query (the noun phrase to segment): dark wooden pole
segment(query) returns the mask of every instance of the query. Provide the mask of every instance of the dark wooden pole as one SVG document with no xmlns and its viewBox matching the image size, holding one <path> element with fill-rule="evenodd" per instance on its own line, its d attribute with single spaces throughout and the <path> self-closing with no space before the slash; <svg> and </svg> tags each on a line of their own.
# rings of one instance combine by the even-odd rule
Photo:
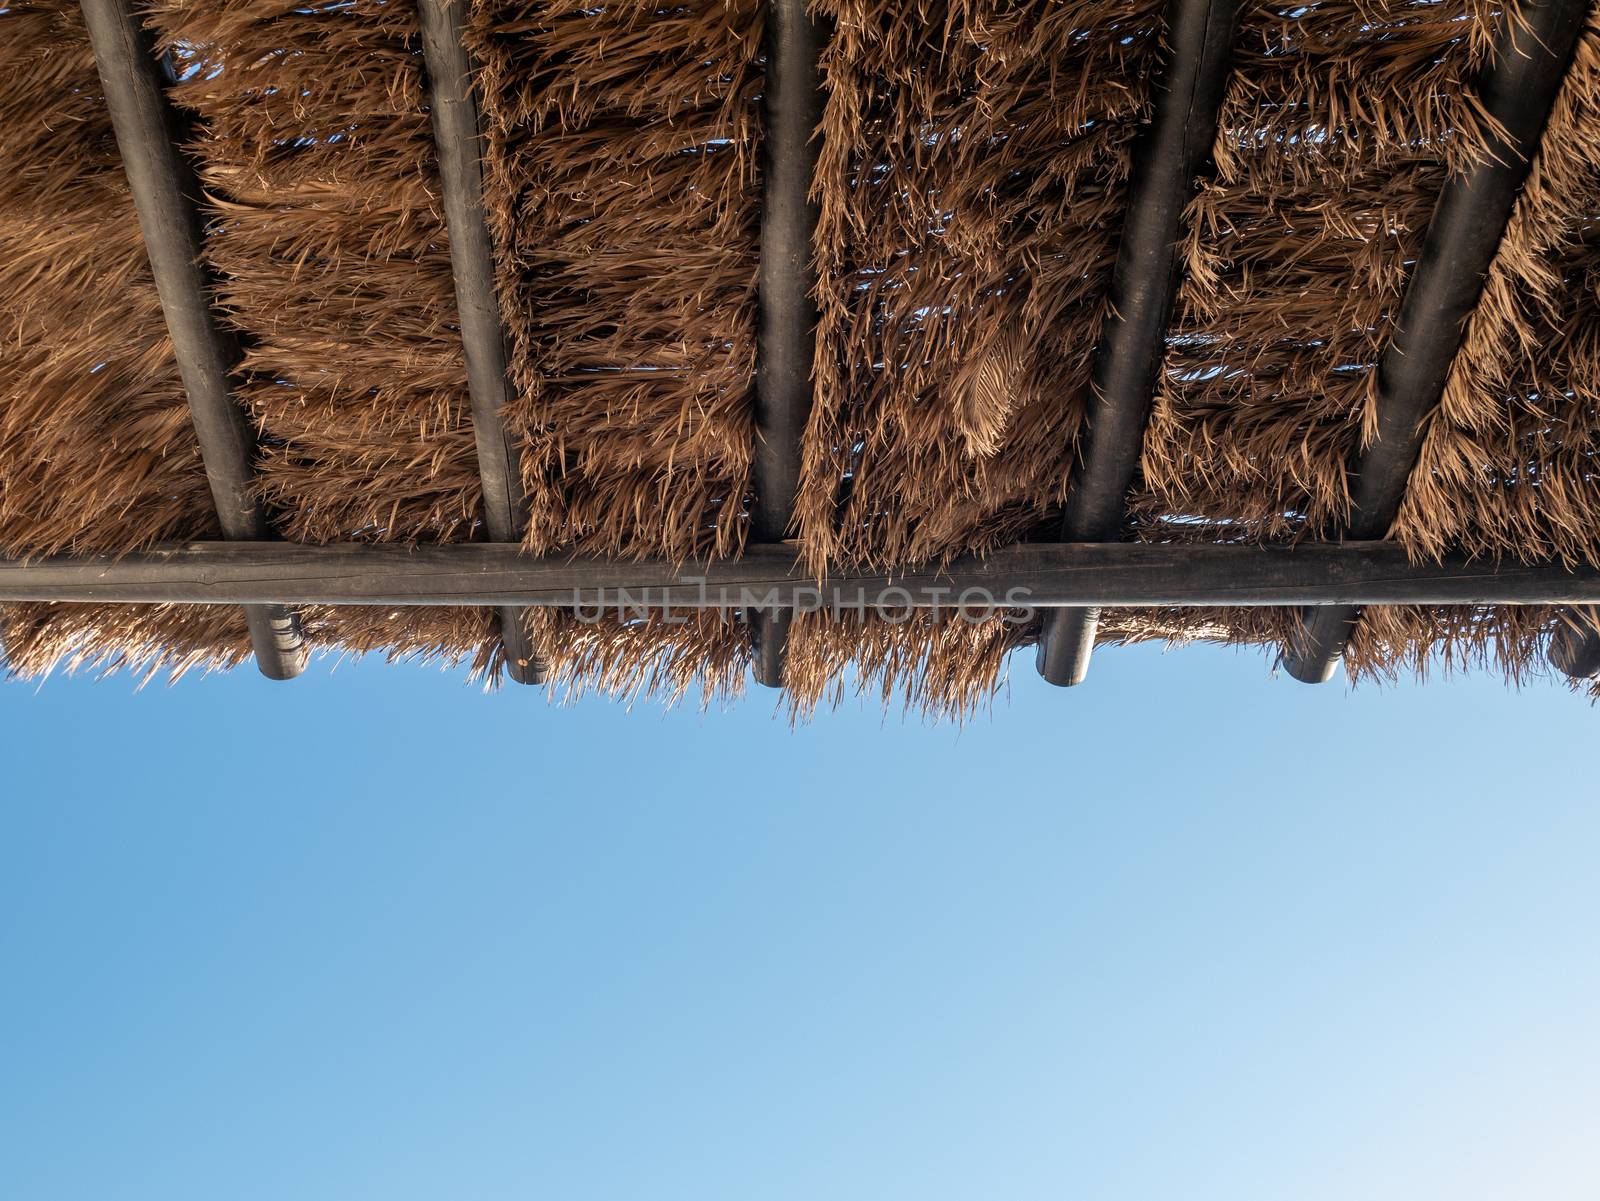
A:
<svg viewBox="0 0 1600 1201">
<path fill-rule="evenodd" d="M 745 610 L 756 608 L 875 610 L 890 618 L 914 608 L 961 612 L 976 619 L 1015 608 L 1074 606 L 1253 606 L 1379 604 L 1587 604 L 1600 602 L 1600 568 L 1466 561 L 1413 563 L 1394 542 L 1307 544 L 1295 547 L 1118 543 L 1024 544 L 938 566 L 897 573 L 841 572 L 819 584 L 804 568 L 794 543 L 751 545 L 743 557 L 690 568 L 668 562 L 527 556 L 517 544 L 461 543 L 426 545 L 211 542 L 170 545 L 129 555 L 0 560 L 0 601 L 539 606 L 588 609 L 608 605 Z"/>
<path fill-rule="evenodd" d="M 471 80 L 472 63 L 462 38 L 463 0 L 419 0 L 418 8 L 460 324 L 467 369 L 476 448 L 483 488 L 484 527 L 490 541 L 516 542 L 526 521 L 527 504 L 521 481 L 518 455 L 504 425 L 502 410 L 514 397 L 508 366 L 507 339 L 498 304 L 492 247 L 485 217 L 482 186 L 482 133 Z M 498 619 L 510 679 L 523 684 L 540 684 L 544 673 L 533 652 L 519 609 L 501 608 Z"/>
<path fill-rule="evenodd" d="M 268 519 L 252 485 L 255 437 L 245 412 L 232 394 L 230 378 L 240 359 L 237 343 L 218 323 L 201 259 L 203 231 L 198 205 L 199 186 L 176 141 L 180 124 L 167 96 L 151 38 L 126 0 L 82 0 L 81 6 L 167 326 L 169 330 L 221 529 L 226 539 L 259 541 L 272 537 Z M 245 614 L 258 667 L 270 679 L 291 679 L 305 668 L 306 651 L 296 615 L 278 606 L 248 606 Z"/>
<path fill-rule="evenodd" d="M 1344 535 L 1360 541 L 1386 538 L 1400 509 L 1411 472 L 1417 464 L 1428 421 L 1440 402 L 1448 376 L 1528 170 L 1586 17 L 1587 0 L 1532 0 L 1502 15 L 1505 26 L 1478 89 L 1485 110 L 1505 131 L 1491 140 L 1489 158 L 1445 183 L 1402 303 L 1396 329 L 1379 362 L 1377 384 L 1378 430 L 1351 471 L 1352 510 Z M 1283 652 L 1286 671 L 1301 682 L 1320 683 L 1330 678 L 1361 615 L 1357 605 L 1322 609 L 1305 615 L 1303 634 Z"/>
<path fill-rule="evenodd" d="M 1600 609 L 1585 607 L 1577 610 L 1563 610 L 1561 618 L 1552 634 L 1547 653 L 1548 661 L 1556 668 L 1574 679 L 1589 679 L 1600 675 Z"/>
<path fill-rule="evenodd" d="M 756 382 L 756 446 L 751 534 L 756 541 L 777 542 L 789 537 L 799 479 L 802 438 L 812 404 L 812 374 L 818 316 L 814 298 L 816 278 L 811 252 L 818 211 L 808 198 L 818 158 L 814 136 L 823 108 L 818 61 L 822 38 L 819 23 L 808 14 L 806 0 L 773 0 L 768 9 L 766 29 L 766 74 L 764 90 L 763 193 L 758 284 L 759 319 Z M 766 686 L 781 687 L 790 613 L 763 609 L 753 625 L 756 679 Z"/>
<path fill-rule="evenodd" d="M 1134 144 L 1126 216 L 1107 301 L 1107 314 L 1093 368 L 1087 428 L 1061 527 L 1066 541 L 1111 541 L 1121 538 L 1126 495 L 1137 471 L 1151 401 L 1163 359 L 1171 311 L 1181 276 L 1182 215 L 1211 153 L 1231 59 L 1238 0 L 1170 0 L 1166 15 L 1170 59 L 1153 89 L 1153 115 Z M 1094 608 L 1057 610 L 1047 615 L 1038 647 L 1038 670 L 1051 683 L 1073 686 L 1085 679 L 1100 617 Z"/>
</svg>

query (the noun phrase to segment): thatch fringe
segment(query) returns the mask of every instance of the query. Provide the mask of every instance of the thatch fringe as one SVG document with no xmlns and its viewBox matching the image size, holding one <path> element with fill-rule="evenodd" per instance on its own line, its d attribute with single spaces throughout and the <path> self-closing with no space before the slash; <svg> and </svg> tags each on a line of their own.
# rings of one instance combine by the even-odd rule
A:
<svg viewBox="0 0 1600 1201">
<path fill-rule="evenodd" d="M 305 606 L 301 611 L 308 644 L 315 651 L 330 657 L 379 655 L 389 662 L 405 662 L 465 671 L 466 681 L 493 689 L 501 685 L 505 666 L 503 645 L 499 637 L 493 608 L 434 606 L 400 609 L 371 606 Z"/>
<path fill-rule="evenodd" d="M 1037 638 L 1037 621 L 1024 621 L 1021 613 L 994 616 L 984 620 L 968 620 L 954 613 L 935 615 L 923 610 L 896 622 L 874 615 L 820 612 L 797 615 L 790 632 L 786 660 L 786 691 L 791 721 L 807 721 L 820 705 L 835 707 L 851 694 L 877 697 L 886 709 L 898 697 L 904 709 L 935 719 L 963 720 L 980 712 L 1003 685 L 1009 652 Z"/>
<path fill-rule="evenodd" d="M 241 608 L 229 605 L 100 605 L 32 603 L 6 606 L 4 632 L 7 666 L 15 677 L 41 679 L 58 670 L 102 676 L 129 673 L 145 683 L 162 676 L 171 683 L 190 673 L 230 669 L 249 661 L 252 651 Z M 468 681 L 498 686 L 504 665 L 491 608 L 430 607 L 401 610 L 364 607 L 304 606 L 300 611 L 307 645 L 315 654 L 339 658 L 378 653 L 391 662 L 429 663 L 452 669 L 466 668 Z"/>
<path fill-rule="evenodd" d="M 1447 674 L 1474 669 L 1495 668 L 1516 684 L 1548 673 L 1541 652 L 1556 612 L 1551 607 L 1379 606 L 1366 609 L 1346 654 L 1346 665 L 1354 679 L 1393 680 L 1407 675 L 1422 678 L 1435 671 Z"/>
<path fill-rule="evenodd" d="M 42 679 L 57 671 L 103 676 L 126 673 L 138 678 L 141 685 L 163 676 L 171 683 L 190 673 L 231 669 L 250 660 L 252 651 L 242 609 L 237 606 L 121 605 L 26 603 L 5 606 L 3 637 L 9 674 L 26 679 Z"/>
<path fill-rule="evenodd" d="M 553 697 L 570 703 L 593 691 L 630 703 L 645 698 L 672 706 L 694 695 L 703 708 L 731 700 L 742 694 L 750 662 L 750 641 L 746 625 L 734 615 L 713 612 L 641 613 L 636 616 L 600 613 L 578 614 L 547 609 L 525 610 L 532 646 L 546 666 L 549 691 Z"/>
</svg>

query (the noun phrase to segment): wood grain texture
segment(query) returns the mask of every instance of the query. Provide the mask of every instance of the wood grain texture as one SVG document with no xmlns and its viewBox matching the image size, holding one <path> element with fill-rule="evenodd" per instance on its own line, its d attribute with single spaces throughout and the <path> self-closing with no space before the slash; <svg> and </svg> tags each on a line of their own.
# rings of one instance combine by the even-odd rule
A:
<svg viewBox="0 0 1600 1201">
<path fill-rule="evenodd" d="M 203 233 L 197 202 L 199 183 L 177 147 L 179 123 L 163 89 L 152 39 L 126 0 L 82 0 L 81 6 L 168 329 L 189 401 L 190 411 L 219 521 L 227 538 L 257 540 L 270 536 L 270 524 L 252 482 L 255 436 L 243 407 L 234 398 L 230 376 L 241 359 L 236 341 L 220 326 L 212 302 L 212 290 L 201 263 Z M 245 614 L 258 666 L 268 679 L 291 679 L 303 671 L 307 653 L 295 614 L 270 608 Z"/>
<path fill-rule="evenodd" d="M 483 491 L 484 528 L 494 542 L 518 541 L 526 525 L 527 501 L 522 485 L 518 452 L 506 431 L 503 412 L 514 396 L 508 368 L 507 335 L 501 321 L 495 283 L 495 268 L 483 200 L 482 136 L 477 103 L 471 87 L 472 62 L 462 38 L 465 0 L 419 0 L 418 10 L 460 326 L 468 377 L 473 430 Z M 532 650 L 521 612 L 510 607 L 497 614 L 509 677 L 517 683 L 540 684 L 544 673 Z"/>
<path fill-rule="evenodd" d="M 817 128 L 824 112 L 818 61 L 823 30 L 803 0 L 776 0 L 768 12 L 766 83 L 764 90 L 763 189 L 758 286 L 759 317 L 756 365 L 756 442 L 753 470 L 752 535 L 764 541 L 779 541 L 791 535 L 802 462 L 802 443 L 813 400 L 813 373 L 818 319 L 813 245 L 818 211 L 809 194 L 818 161 Z M 774 611 L 760 614 L 754 630 L 757 647 L 754 678 L 767 687 L 782 687 L 789 614 Z"/>
<path fill-rule="evenodd" d="M 1240 545 L 1033 544 L 907 572 L 846 571 L 819 582 L 806 574 L 793 544 L 753 545 L 742 559 L 682 566 L 666 562 L 529 556 L 515 544 L 443 544 L 408 547 L 386 544 L 295 545 L 280 543 L 209 542 L 170 545 L 131 555 L 0 560 L 0 602 L 20 600 L 169 603 L 595 606 L 626 589 L 643 604 L 693 608 L 854 608 L 954 608 L 967 588 L 987 594 L 967 598 L 973 608 L 992 600 L 1020 607 L 1103 606 L 1430 604 L 1580 604 L 1600 601 L 1600 568 L 1457 561 L 1417 564 L 1393 543 L 1306 544 L 1294 549 Z"/>
</svg>

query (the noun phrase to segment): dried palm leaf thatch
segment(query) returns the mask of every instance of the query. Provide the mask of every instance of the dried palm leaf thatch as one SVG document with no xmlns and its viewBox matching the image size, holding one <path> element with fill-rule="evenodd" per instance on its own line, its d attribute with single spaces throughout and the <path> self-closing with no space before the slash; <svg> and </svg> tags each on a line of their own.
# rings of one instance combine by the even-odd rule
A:
<svg viewBox="0 0 1600 1201">
<path fill-rule="evenodd" d="M 131 550 L 161 539 L 218 536 L 214 513 L 185 398 L 87 40 L 75 2 L 13 4 L 0 13 L 0 124 L 0 327 L 0 550 L 7 554 Z"/>
<path fill-rule="evenodd" d="M 982 711 L 1003 684 L 1010 650 L 1036 639 L 1038 624 L 1019 611 L 971 621 L 957 613 L 918 611 L 897 622 L 880 615 L 820 612 L 797 614 L 789 634 L 786 671 L 787 698 L 792 721 L 808 720 L 820 704 L 836 708 L 850 693 L 878 697 L 886 708 L 898 697 L 904 709 L 938 719 L 962 720 Z"/>
<path fill-rule="evenodd" d="M 1443 402 L 1426 438 L 1395 527 L 1395 536 L 1419 553 L 1436 556 L 1457 547 L 1479 554 L 1531 560 L 1600 561 L 1600 253 L 1600 10 L 1593 10 L 1559 94 L 1446 386 Z"/>
<path fill-rule="evenodd" d="M 1366 608 L 1347 649 L 1345 664 L 1352 683 L 1384 683 L 1410 677 L 1422 680 L 1432 673 L 1450 674 L 1474 670 L 1496 670 L 1515 685 L 1552 674 L 1542 653 L 1555 622 L 1575 619 L 1550 606 L 1373 606 Z M 1099 645 L 1164 641 L 1175 646 L 1197 641 L 1241 647 L 1262 647 L 1273 653 L 1294 639 L 1302 618 L 1301 610 L 1267 607 L 1243 608 L 1183 608 L 1114 610 L 1104 614 L 1099 635 Z M 1600 681 L 1567 681 L 1572 686 L 1600 699 Z"/>
<path fill-rule="evenodd" d="M 934 720 L 964 721 L 982 712 L 1006 684 L 1013 651 L 1036 644 L 1040 624 L 1036 613 L 1012 609 L 986 618 L 976 614 L 918 612 L 899 622 L 877 615 L 815 613 L 798 616 L 790 633 L 788 657 L 789 704 L 792 720 L 808 720 L 819 706 L 837 707 L 851 693 L 874 696 L 887 708 L 898 698 L 903 708 Z M 1277 647 L 1300 619 L 1297 611 L 1272 608 L 1167 608 L 1106 610 L 1097 632 L 1097 645 L 1129 645 L 1159 641 L 1175 646 L 1201 641 L 1241 647 Z"/>
<path fill-rule="evenodd" d="M 126 552 L 160 540 L 220 537 L 204 469 L 78 6 L 68 0 L 8 4 L 0 19 L 0 251 L 0 554 Z M 60 660 L 145 671 L 232 665 L 249 655 L 242 622 L 175 606 L 10 605 L 0 611 L 0 632 L 11 672 L 37 676 Z"/>
<path fill-rule="evenodd" d="M 173 682 L 192 671 L 228 670 L 250 660 L 252 649 L 241 608 L 229 605 L 106 605 L 30 603 L 6 606 L 2 636 L 11 673 L 24 678 L 41 678 L 58 669 L 102 675 L 131 671 L 145 682 L 162 675 Z M 498 684 L 504 665 L 492 609 L 432 607 L 398 610 L 373 607 L 308 606 L 300 610 L 306 641 L 313 650 L 338 656 L 380 653 L 390 661 L 405 660 L 468 668 L 468 679 Z"/>
<path fill-rule="evenodd" d="M 1406 675 L 1421 679 L 1431 671 L 1450 673 L 1483 668 L 1496 669 L 1517 685 L 1529 678 L 1550 674 L 1541 652 L 1558 611 L 1548 606 L 1375 606 L 1366 610 L 1347 651 L 1346 665 L 1353 679 L 1394 680 Z"/>
<path fill-rule="evenodd" d="M 1004 544 L 1043 528 L 1065 496 L 1122 216 L 1132 135 L 1147 113 L 1163 0 L 816 0 L 830 27 L 819 173 L 817 402 L 806 436 L 796 531 L 810 567 L 907 565 Z M 505 418 L 523 444 L 530 550 L 701 559 L 740 553 L 752 457 L 763 5 L 759 0 L 582 5 L 569 0 L 466 2 L 486 138 L 486 194 L 517 394 Z M 1216 146 L 1217 170 L 1188 211 L 1185 274 L 1126 532 L 1145 541 L 1286 541 L 1335 534 L 1347 516 L 1345 469 L 1373 428 L 1374 372 L 1443 181 L 1484 154 L 1486 129 L 1471 83 L 1514 10 L 1475 0 L 1328 0 L 1247 7 Z M 480 537 L 478 472 L 412 0 L 156 0 L 149 17 L 182 76 L 175 89 L 208 194 L 207 258 L 246 350 L 243 393 L 264 436 L 260 484 L 283 536 L 298 540 L 456 541 Z M 0 10 L 0 322 L 0 554 L 129 550 L 157 540 L 217 536 L 204 474 L 75 4 L 29 0 Z M 1460 547 L 1485 555 L 1594 561 L 1600 548 L 1600 334 L 1600 23 L 1579 47 L 1393 533 L 1419 556 Z M 900 621 L 848 612 L 799 614 L 789 634 L 786 704 L 797 721 L 855 691 L 958 720 L 986 706 L 1037 622 L 920 612 Z M 744 615 L 529 612 L 524 617 L 556 692 L 719 702 L 742 691 L 751 653 Z M 126 668 L 147 675 L 239 663 L 249 646 L 236 608 L 27 604 L 0 613 L 13 671 Z M 1347 653 L 1356 678 L 1486 664 L 1520 680 L 1561 614 L 1552 609 L 1370 608 Z M 312 646 L 457 664 L 493 684 L 504 668 L 491 610 L 308 607 L 303 616 Z M 1276 647 L 1294 634 L 1297 612 L 1251 609 L 1112 610 L 1100 625 L 1100 643 L 1196 640 Z"/>
<path fill-rule="evenodd" d="M 594 691 L 631 703 L 644 697 L 672 705 L 696 695 L 704 708 L 741 695 L 751 659 L 748 629 L 738 615 L 713 611 L 645 612 L 574 612 L 539 609 L 526 611 L 526 622 L 535 652 L 545 664 L 551 695 L 570 702 Z"/>
<path fill-rule="evenodd" d="M 173 98 L 196 118 L 190 149 L 198 161 L 212 223 L 205 253 L 219 280 L 221 305 L 245 342 L 243 395 L 263 436 L 259 483 L 284 537 L 307 542 L 464 540 L 477 536 L 481 494 L 454 291 L 419 50 L 420 34 L 412 4 L 350 0 L 163 0 L 150 17 L 180 74 Z M 322 610 L 310 635 L 313 644 L 475 664 L 476 671 L 498 677 L 501 650 L 488 615 L 461 608 L 417 614 L 343 608 Z"/>
<path fill-rule="evenodd" d="M 371 0 L 161 0 L 150 15 L 182 76 L 172 95 L 197 118 L 192 145 L 210 201 L 207 257 L 220 279 L 222 305 L 245 341 L 246 398 L 264 437 L 261 486 L 285 536 L 298 541 L 461 539 L 473 534 L 480 494 L 446 236 L 441 213 L 412 5 Z"/>
<path fill-rule="evenodd" d="M 819 704 L 836 705 L 851 693 L 880 695 L 886 704 L 898 695 L 905 707 L 932 717 L 962 719 L 982 708 L 1002 682 L 1008 652 L 1036 637 L 1037 625 L 1020 612 L 972 622 L 947 612 L 938 617 L 919 611 L 899 621 L 845 611 L 797 614 L 789 634 L 786 669 L 786 700 L 792 720 L 808 720 Z M 705 708 L 737 699 L 745 690 L 752 654 L 747 614 L 739 612 L 571 612 L 543 609 L 528 611 L 527 619 L 535 650 L 548 665 L 552 695 L 569 701 L 594 691 L 631 702 L 646 698 L 669 704 L 693 700 Z"/>
<path fill-rule="evenodd" d="M 1275 647 L 1294 632 L 1300 619 L 1298 611 L 1284 608 L 1250 607 L 1232 608 L 1174 607 L 1151 609 L 1121 609 L 1104 611 L 1097 629 L 1097 645 L 1131 645 L 1160 641 L 1175 647 L 1195 642 L 1207 642 L 1239 647 L 1254 646 Z"/>
<path fill-rule="evenodd" d="M 501 683 L 505 666 L 504 649 L 498 633 L 494 608 L 483 607 L 436 606 L 401 608 L 374 606 L 318 606 L 305 606 L 301 611 L 308 642 L 315 649 L 335 656 L 379 654 L 390 662 L 404 661 L 467 669 L 467 679 L 493 688 Z"/>
<path fill-rule="evenodd" d="M 1118 232 L 1132 132 L 1147 110 L 1148 77 L 1158 36 L 1160 5 L 1146 0 L 1038 5 L 975 2 L 937 5 L 820 0 L 835 30 L 821 60 L 827 95 L 815 192 L 820 204 L 817 252 L 820 309 L 814 409 L 807 432 L 797 518 L 807 558 L 819 571 L 828 560 L 891 565 L 926 560 L 1012 541 L 1063 498 Z"/>
<path fill-rule="evenodd" d="M 1143 486 L 1130 506 L 1140 522 L 1173 516 L 1218 523 L 1264 541 L 1336 532 L 1348 514 L 1345 472 L 1370 421 L 1375 371 L 1446 174 L 1484 153 L 1485 128 L 1471 85 L 1492 42 L 1498 11 L 1475 0 L 1329 0 L 1307 6 L 1260 5 L 1245 12 L 1215 144 L 1216 174 L 1189 207 L 1184 279 L 1142 460 Z"/>
<path fill-rule="evenodd" d="M 70 674 L 82 671 L 102 676 L 126 672 L 139 677 L 141 684 L 163 675 L 172 682 L 191 672 L 231 669 L 250 660 L 252 649 L 242 610 L 236 606 L 17 603 L 5 606 L 3 636 L 7 665 L 12 675 L 40 680 L 59 668 Z"/>
<path fill-rule="evenodd" d="M 695 0 L 668 7 L 637 0 L 599 6 L 567 0 L 532 4 L 475 0 L 469 39 L 477 59 L 488 146 L 486 201 L 499 252 L 499 281 L 519 395 L 507 423 L 525 439 L 524 475 L 531 504 L 528 547 L 684 559 L 735 554 L 742 544 L 754 432 L 752 404 L 759 189 L 756 171 L 763 7 L 754 0 Z"/>
<path fill-rule="evenodd" d="M 1374 427 L 1376 370 L 1444 180 L 1483 156 L 1489 129 L 1473 90 L 1505 12 L 1474 0 L 1381 0 L 1376 4 L 1332 0 L 1308 6 L 1258 5 L 1245 9 L 1215 148 L 1216 172 L 1189 207 L 1183 281 L 1141 462 L 1141 482 L 1129 502 L 1132 535 L 1148 541 L 1285 541 L 1336 535 L 1350 513 L 1346 471 Z M 1441 628 L 1432 612 L 1372 608 L 1346 659 L 1353 676 L 1380 674 L 1399 631 L 1411 631 L 1428 648 L 1483 646 L 1499 616 Z M 1281 645 L 1294 633 L 1299 615 L 1277 609 L 1210 610 L 1216 641 Z M 1183 613 L 1148 613 L 1155 626 L 1183 618 Z"/>
</svg>

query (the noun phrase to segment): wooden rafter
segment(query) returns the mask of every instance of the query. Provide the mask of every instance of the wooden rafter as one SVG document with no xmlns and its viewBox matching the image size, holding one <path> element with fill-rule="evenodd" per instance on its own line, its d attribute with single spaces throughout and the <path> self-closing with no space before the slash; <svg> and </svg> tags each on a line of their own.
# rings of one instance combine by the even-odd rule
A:
<svg viewBox="0 0 1600 1201">
<path fill-rule="evenodd" d="M 1211 150 L 1230 63 L 1238 0 L 1172 0 L 1166 13 L 1170 60 L 1153 89 L 1153 115 L 1134 146 L 1127 212 L 1108 297 L 1106 318 L 1094 362 L 1086 434 L 1065 510 L 1061 537 L 1068 541 L 1113 541 L 1121 537 L 1126 496 L 1136 472 L 1181 270 L 1182 214 Z M 1047 616 L 1038 648 L 1038 670 L 1051 683 L 1071 686 L 1085 679 L 1098 625 L 1098 612 L 1086 608 L 1057 610 Z"/>
<path fill-rule="evenodd" d="M 217 319 L 202 261 L 202 222 L 198 206 L 199 186 L 176 141 L 180 124 L 168 97 L 152 41 L 128 0 L 82 0 L 81 4 L 105 98 L 188 402 L 223 537 L 233 540 L 257 542 L 271 537 L 270 523 L 252 483 L 256 439 L 247 414 L 232 392 L 231 377 L 240 360 L 238 345 Z M 247 605 L 245 615 L 258 668 L 271 679 L 290 679 L 302 672 L 307 656 L 297 616 L 279 605 Z"/>
<path fill-rule="evenodd" d="M 817 161 L 816 130 L 822 111 L 818 58 L 822 39 L 818 21 L 807 10 L 806 0 L 773 0 L 766 20 L 767 62 L 764 91 L 763 190 L 758 288 L 759 316 L 756 381 L 757 426 L 751 535 L 758 541 L 777 542 L 789 537 L 800 472 L 801 442 L 812 405 L 812 376 L 817 320 L 812 244 L 818 213 L 808 197 Z M 781 687 L 790 611 L 762 611 L 754 625 L 756 679 L 766 686 Z"/>
<path fill-rule="evenodd" d="M 1589 606 L 1577 611 L 1564 610 L 1553 632 L 1548 649 L 1548 661 L 1555 667 L 1573 679 L 1589 679 L 1600 675 L 1600 630 L 1596 624 L 1600 619 L 1600 608 Z"/>
<path fill-rule="evenodd" d="M 1442 397 L 1448 376 L 1515 204 L 1587 14 L 1588 0 L 1532 0 L 1504 17 L 1505 28 L 1478 90 L 1485 110 L 1504 133 L 1491 138 L 1489 155 L 1469 170 L 1448 180 L 1439 196 L 1420 260 L 1413 269 L 1392 336 L 1377 366 L 1377 431 L 1350 473 L 1351 514 L 1343 535 L 1356 541 L 1386 538 L 1399 512 L 1411 472 L 1417 464 L 1428 423 Z M 1305 615 L 1302 635 L 1283 652 L 1286 671 L 1303 682 L 1320 683 L 1330 678 L 1360 617 L 1360 606 L 1325 607 Z"/>
<path fill-rule="evenodd" d="M 514 397 L 508 370 L 507 339 L 498 304 L 492 247 L 485 217 L 482 186 L 482 133 L 471 81 L 471 61 L 461 35 L 463 0 L 419 0 L 418 10 L 459 317 L 466 362 L 475 441 L 483 494 L 484 529 L 492 542 L 517 542 L 526 521 L 527 502 L 521 482 L 518 455 L 504 425 L 502 409 Z M 508 677 L 522 684 L 542 683 L 543 669 L 533 653 L 520 609 L 505 606 L 497 611 L 500 634 L 505 650 Z"/>
</svg>

